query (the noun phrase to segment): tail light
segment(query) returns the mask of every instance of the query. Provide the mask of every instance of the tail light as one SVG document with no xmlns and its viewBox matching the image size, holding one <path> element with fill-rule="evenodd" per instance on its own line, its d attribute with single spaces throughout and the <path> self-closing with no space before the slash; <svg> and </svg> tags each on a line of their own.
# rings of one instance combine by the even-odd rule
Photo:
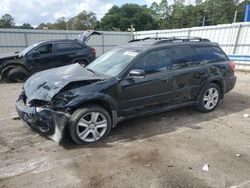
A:
<svg viewBox="0 0 250 188">
<path fill-rule="evenodd" d="M 96 49 L 93 48 L 92 51 L 94 58 L 96 58 Z"/>
<path fill-rule="evenodd" d="M 234 71 L 235 71 L 236 65 L 236 63 L 232 61 L 230 61 L 229 64 L 230 68 Z"/>
</svg>

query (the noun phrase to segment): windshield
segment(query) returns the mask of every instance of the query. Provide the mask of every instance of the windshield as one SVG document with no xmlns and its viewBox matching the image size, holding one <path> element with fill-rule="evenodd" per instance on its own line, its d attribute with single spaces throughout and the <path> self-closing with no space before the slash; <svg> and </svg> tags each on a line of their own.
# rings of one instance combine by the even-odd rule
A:
<svg viewBox="0 0 250 188">
<path fill-rule="evenodd" d="M 36 43 L 35 43 L 32 45 L 26 48 L 21 52 L 18 54 L 21 56 L 23 56 L 31 50 L 43 42 L 38 42 Z"/>
<path fill-rule="evenodd" d="M 137 55 L 140 51 L 138 50 L 132 49 L 127 49 L 115 48 L 106 53 L 88 65 L 86 68 L 94 72 L 99 74 L 103 74 L 114 77 L 119 75 L 130 63 Z"/>
</svg>

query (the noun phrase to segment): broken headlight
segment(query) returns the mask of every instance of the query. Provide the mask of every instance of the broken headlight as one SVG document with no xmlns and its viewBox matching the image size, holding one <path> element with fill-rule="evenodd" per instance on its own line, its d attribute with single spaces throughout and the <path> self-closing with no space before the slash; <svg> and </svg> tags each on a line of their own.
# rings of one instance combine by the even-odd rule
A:
<svg viewBox="0 0 250 188">
<path fill-rule="evenodd" d="M 54 108 L 57 109 L 63 109 L 70 101 L 76 97 L 76 96 L 73 92 L 69 91 L 65 91 L 65 92 L 60 93 L 55 96 L 52 101 L 53 105 Z"/>
</svg>

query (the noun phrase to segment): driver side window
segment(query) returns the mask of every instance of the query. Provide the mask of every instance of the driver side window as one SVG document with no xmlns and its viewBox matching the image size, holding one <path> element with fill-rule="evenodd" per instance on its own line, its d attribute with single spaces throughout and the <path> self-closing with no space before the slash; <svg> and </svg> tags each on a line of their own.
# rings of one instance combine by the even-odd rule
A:
<svg viewBox="0 0 250 188">
<path fill-rule="evenodd" d="M 51 54 L 52 52 L 52 44 L 47 44 L 43 45 L 37 48 L 35 51 L 40 53 L 42 55 L 47 54 Z"/>
<path fill-rule="evenodd" d="M 168 49 L 158 49 L 160 50 L 155 50 L 150 52 L 143 57 L 135 66 L 133 69 L 137 69 L 144 70 L 146 74 L 151 74 L 160 72 L 165 71 L 167 70 L 167 66 L 171 65 L 170 64 L 170 50 Z"/>
</svg>

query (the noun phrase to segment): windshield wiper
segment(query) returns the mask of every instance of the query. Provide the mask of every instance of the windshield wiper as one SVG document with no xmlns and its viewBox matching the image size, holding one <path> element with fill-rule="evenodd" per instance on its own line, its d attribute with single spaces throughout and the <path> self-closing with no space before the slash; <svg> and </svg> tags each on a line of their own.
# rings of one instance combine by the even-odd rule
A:
<svg viewBox="0 0 250 188">
<path fill-rule="evenodd" d="M 96 72 L 88 68 L 86 68 L 87 70 L 95 74 L 96 75 L 97 75 Z"/>
</svg>

